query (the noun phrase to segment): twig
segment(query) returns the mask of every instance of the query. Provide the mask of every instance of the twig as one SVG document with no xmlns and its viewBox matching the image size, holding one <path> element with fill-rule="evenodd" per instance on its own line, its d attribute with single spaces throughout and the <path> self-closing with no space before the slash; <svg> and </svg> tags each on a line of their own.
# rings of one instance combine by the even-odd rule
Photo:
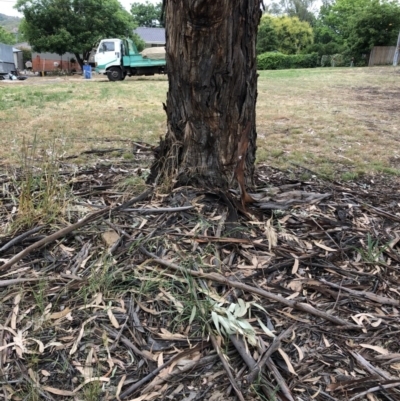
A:
<svg viewBox="0 0 400 401">
<path fill-rule="evenodd" d="M 238 397 L 240 401 L 245 401 L 243 395 L 236 382 L 235 379 L 232 374 L 230 367 L 221 350 L 215 337 L 212 333 L 209 324 L 207 324 L 210 337 L 212 343 L 214 348 L 218 355 L 227 374 L 230 382 Z"/>
<path fill-rule="evenodd" d="M 247 285 L 240 282 L 232 281 L 217 273 L 205 273 L 187 269 L 168 261 L 159 258 L 142 247 L 138 248 L 146 255 L 152 258 L 155 262 L 185 274 L 189 274 L 193 276 L 208 279 L 239 289 L 257 294 L 265 298 L 270 299 L 288 306 L 316 316 L 324 319 L 348 329 L 361 330 L 361 326 L 349 323 L 344 320 L 317 309 L 308 304 L 289 300 L 279 295 L 274 294 L 265 290 Z"/>
<path fill-rule="evenodd" d="M 257 365 L 256 361 L 252 358 L 253 357 L 247 353 L 246 347 L 242 339 L 240 338 L 236 335 L 231 335 L 230 338 L 231 341 L 242 358 L 245 363 L 248 367 L 251 370 L 255 369 Z M 266 397 L 270 398 L 272 396 L 272 392 L 269 389 L 267 385 L 261 385 L 260 387 Z M 266 384 L 264 379 L 261 379 L 261 384 Z"/>
<path fill-rule="evenodd" d="M 206 365 L 215 361 L 218 355 L 210 355 L 205 357 L 204 357 L 199 360 L 194 360 L 187 363 L 185 365 L 173 370 L 171 373 L 164 375 L 166 376 L 159 377 L 154 380 L 144 389 L 143 388 L 142 395 L 148 392 L 155 387 L 165 382 L 171 381 L 175 376 L 185 373 L 191 370 L 196 366 Z"/>
<path fill-rule="evenodd" d="M 19 283 L 34 281 L 38 281 L 41 279 L 39 278 L 28 278 L 24 279 L 22 278 L 18 278 L 16 279 L 0 280 L 0 287 L 6 287 L 10 285 L 21 284 Z"/>
<path fill-rule="evenodd" d="M 385 304 L 389 305 L 400 306 L 400 301 L 393 299 L 377 295 L 371 292 L 353 290 L 327 281 L 324 279 L 320 279 L 321 282 L 333 288 L 339 289 L 359 297 L 368 298 L 368 299 L 381 304 Z"/>
<path fill-rule="evenodd" d="M 132 385 L 121 394 L 120 398 L 124 398 L 129 396 L 133 393 L 137 391 L 141 386 L 157 376 L 159 372 L 167 367 L 176 361 L 187 355 L 204 347 L 204 344 L 197 344 L 196 346 L 190 349 L 184 351 L 178 354 L 171 358 L 166 362 L 151 372 L 143 378 L 137 382 Z"/>
<path fill-rule="evenodd" d="M 340 297 L 341 293 L 342 286 L 344 278 L 342 278 L 338 293 L 336 299 L 335 303 L 332 309 L 332 313 L 334 311 L 336 307 Z"/>
<path fill-rule="evenodd" d="M 372 375 L 378 375 L 387 380 L 395 380 L 395 378 L 391 377 L 388 373 L 381 369 L 374 366 L 359 354 L 355 352 L 350 351 L 350 354 L 355 358 L 358 363 Z"/>
<path fill-rule="evenodd" d="M 258 377 L 264 366 L 272 355 L 275 352 L 279 349 L 281 344 L 281 340 L 287 336 L 293 331 L 294 325 L 293 325 L 278 335 L 280 336 L 275 337 L 271 345 L 262 356 L 260 360 L 257 363 L 254 369 L 247 375 L 246 380 L 248 384 L 252 384 L 254 380 Z"/>
<path fill-rule="evenodd" d="M 367 204 L 363 204 L 363 207 L 367 209 L 371 209 L 376 213 L 381 216 L 386 217 L 394 221 L 399 222 L 400 222 L 400 217 L 397 216 L 387 212 L 383 210 Z"/>
<path fill-rule="evenodd" d="M 14 238 L 0 248 L 0 253 L 5 251 L 11 247 L 22 241 L 26 238 L 33 234 L 37 233 L 39 231 L 44 227 L 42 226 L 38 226 Z"/>
<path fill-rule="evenodd" d="M 367 390 L 363 392 L 358 394 L 350 399 L 349 400 L 349 401 L 353 401 L 362 397 L 363 397 L 368 394 L 374 392 L 384 389 L 387 389 L 395 387 L 400 386 L 400 382 L 397 382 L 393 383 L 384 385 L 380 385 L 375 387 L 370 388 Z"/>
<path fill-rule="evenodd" d="M 273 362 L 271 358 L 268 358 L 266 362 L 266 363 L 268 367 L 274 375 L 280 389 L 285 396 L 289 401 L 295 401 L 288 386 L 287 386 L 286 382 Z"/>
<path fill-rule="evenodd" d="M 122 210 L 127 207 L 134 203 L 142 200 L 148 196 L 152 191 L 152 189 L 146 191 L 137 197 L 119 206 L 112 208 L 113 207 L 108 207 L 99 211 L 90 214 L 81 220 L 76 223 L 62 229 L 46 237 L 41 240 L 36 242 L 23 250 L 16 255 L 7 262 L 0 267 L 0 271 L 6 270 L 15 264 L 32 251 L 65 236 L 75 230 L 83 226 L 100 218 L 108 213 L 113 213 Z"/>
<path fill-rule="evenodd" d="M 149 352 L 144 352 L 134 345 L 129 339 L 122 335 L 119 336 L 119 333 L 106 326 L 102 324 L 103 329 L 107 331 L 114 339 L 119 338 L 121 342 L 133 350 L 134 353 L 149 361 L 154 362 L 153 355 Z"/>
<path fill-rule="evenodd" d="M 7 262 L 0 267 L 0 271 L 6 270 L 12 266 L 32 251 L 43 246 L 52 242 L 89 223 L 101 217 L 111 210 L 111 207 L 106 207 L 108 208 L 92 213 L 76 223 L 62 229 L 46 237 L 41 240 L 34 243 L 13 257 Z"/>
<path fill-rule="evenodd" d="M 140 214 L 164 213 L 172 212 L 176 212 L 188 210 L 192 209 L 195 207 L 190 205 L 190 206 L 175 207 L 167 208 L 155 208 L 149 209 L 139 208 L 130 209 L 128 208 L 122 210 L 125 212 L 136 212 Z"/>
</svg>

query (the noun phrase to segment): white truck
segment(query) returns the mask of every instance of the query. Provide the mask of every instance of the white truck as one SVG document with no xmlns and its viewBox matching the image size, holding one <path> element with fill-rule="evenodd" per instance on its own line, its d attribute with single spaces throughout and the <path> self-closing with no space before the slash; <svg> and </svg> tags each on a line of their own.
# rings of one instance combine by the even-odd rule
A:
<svg viewBox="0 0 400 401">
<path fill-rule="evenodd" d="M 95 69 L 97 73 L 105 74 L 110 81 L 115 81 L 124 80 L 126 76 L 150 75 L 159 74 L 165 74 L 166 68 L 165 52 L 162 47 L 160 52 L 156 55 L 153 54 L 139 53 L 133 41 L 129 39 L 104 39 L 100 41 L 95 54 Z"/>
</svg>

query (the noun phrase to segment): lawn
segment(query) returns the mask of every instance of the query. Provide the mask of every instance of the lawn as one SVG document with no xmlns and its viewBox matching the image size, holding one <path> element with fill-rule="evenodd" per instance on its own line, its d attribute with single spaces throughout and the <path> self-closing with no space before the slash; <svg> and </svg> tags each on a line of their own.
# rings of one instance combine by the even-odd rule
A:
<svg viewBox="0 0 400 401">
<path fill-rule="evenodd" d="M 293 401 L 372 400 L 400 400 L 399 362 L 400 202 L 399 181 L 400 69 L 385 68 L 260 71 L 257 112 L 258 150 L 257 188 L 253 188 L 256 203 L 242 206 L 234 192 L 202 191 L 192 187 L 170 188 L 146 185 L 145 180 L 153 150 L 167 126 L 163 110 L 168 84 L 165 77 L 133 78 L 114 83 L 98 77 L 88 82 L 80 78 L 31 78 L 24 82 L 0 83 L 0 398 L 18 401 L 100 401 L 113 400 L 130 401 L 186 400 L 225 401 L 244 400 Z"/>
<path fill-rule="evenodd" d="M 279 168 L 286 168 L 298 164 L 329 177 L 348 179 L 358 178 L 359 174 L 381 172 L 396 175 L 400 174 L 400 154 L 398 148 L 398 132 L 400 125 L 400 70 L 389 67 L 379 68 L 351 68 L 266 71 L 260 71 L 257 108 L 258 160 Z M 61 78 L 57 79 L 31 78 L 26 81 L 13 84 L 0 83 L 0 157 L 3 164 L 18 165 L 27 147 L 33 148 L 39 159 L 43 153 L 59 156 L 79 155 L 84 150 L 112 148 L 124 149 L 128 159 L 131 146 L 129 141 L 140 141 L 155 145 L 166 128 L 166 117 L 161 104 L 166 101 L 167 77 L 157 76 L 149 78 L 130 78 L 123 82 L 113 83 L 98 77 L 90 82 L 77 78 Z M 85 158 L 79 157 L 75 160 L 79 163 L 85 162 Z"/>
</svg>

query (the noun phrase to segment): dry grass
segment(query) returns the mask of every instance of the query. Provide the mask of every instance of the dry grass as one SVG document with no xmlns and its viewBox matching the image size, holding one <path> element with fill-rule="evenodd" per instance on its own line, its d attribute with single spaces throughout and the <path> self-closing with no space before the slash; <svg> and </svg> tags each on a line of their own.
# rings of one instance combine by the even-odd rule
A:
<svg viewBox="0 0 400 401">
<path fill-rule="evenodd" d="M 336 173 L 343 178 L 355 178 L 358 174 L 380 172 L 399 175 L 400 171 L 400 155 L 398 147 L 398 132 L 400 124 L 400 91 L 397 86 L 400 81 L 400 70 L 386 68 L 328 69 L 272 71 L 261 72 L 259 82 L 258 115 L 258 126 L 259 142 L 258 159 L 280 167 L 289 167 L 291 163 L 297 163 L 330 176 Z"/>
<path fill-rule="evenodd" d="M 398 175 L 400 171 L 400 154 L 398 150 L 398 130 L 400 123 L 400 90 L 396 89 L 400 80 L 399 71 L 389 67 L 377 68 L 288 70 L 260 72 L 257 114 L 258 136 L 258 159 L 280 168 L 290 167 L 292 163 L 300 164 L 330 177 L 338 174 L 343 178 L 355 178 L 361 173 L 381 172 Z M 90 82 L 77 78 L 48 79 L 34 78 L 14 84 L 4 83 L 0 85 L 0 156 L 4 163 L 20 164 L 23 141 L 30 143 L 35 137 L 38 144 L 38 154 L 66 155 L 79 154 L 84 150 L 112 147 L 125 149 L 128 155 L 130 148 L 129 140 L 137 140 L 154 144 L 165 131 L 166 117 L 161 104 L 166 100 L 167 77 L 158 76 L 150 78 L 132 78 L 120 83 L 111 83 L 100 77 Z"/>
</svg>

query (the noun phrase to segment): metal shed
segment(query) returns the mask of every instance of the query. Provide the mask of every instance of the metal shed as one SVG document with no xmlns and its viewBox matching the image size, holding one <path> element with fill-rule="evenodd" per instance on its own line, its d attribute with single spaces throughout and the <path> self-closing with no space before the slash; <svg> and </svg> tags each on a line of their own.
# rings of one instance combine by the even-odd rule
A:
<svg viewBox="0 0 400 401">
<path fill-rule="evenodd" d="M 0 74 L 3 75 L 10 73 L 15 73 L 16 71 L 14 60 L 13 46 L 8 45 L 1 43 L 0 44 Z"/>
</svg>

